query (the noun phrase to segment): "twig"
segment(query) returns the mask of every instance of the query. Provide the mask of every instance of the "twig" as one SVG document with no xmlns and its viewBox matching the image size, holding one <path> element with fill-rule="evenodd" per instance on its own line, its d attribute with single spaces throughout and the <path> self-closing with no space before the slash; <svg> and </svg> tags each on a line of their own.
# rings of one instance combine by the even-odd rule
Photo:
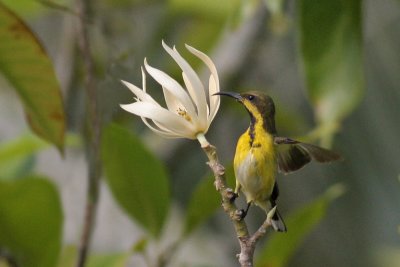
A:
<svg viewBox="0 0 400 267">
<path fill-rule="evenodd" d="M 208 164 L 213 172 L 214 173 L 216 190 L 221 194 L 222 200 L 222 206 L 224 210 L 229 216 L 234 226 L 241 250 L 237 257 L 239 262 L 242 267 L 253 267 L 253 258 L 256 244 L 259 239 L 265 234 L 267 229 L 271 226 L 271 218 L 275 211 L 274 209 L 269 212 L 267 218 L 257 231 L 250 237 L 247 226 L 244 220 L 240 217 L 240 213 L 237 208 L 234 202 L 232 201 L 234 193 L 232 189 L 227 186 L 225 176 L 225 169 L 219 162 L 216 148 L 207 142 L 201 142 L 202 148 L 206 154 L 209 160 Z"/>
<path fill-rule="evenodd" d="M 166 248 L 158 257 L 156 265 L 158 267 L 164 267 L 168 266 L 169 262 L 170 262 L 172 257 L 174 256 L 176 251 L 180 246 L 182 244 L 182 240 L 181 238 L 175 241 Z"/>
<path fill-rule="evenodd" d="M 84 65 L 85 73 L 85 85 L 88 109 L 89 131 L 89 141 L 88 156 L 89 162 L 88 185 L 88 191 L 85 210 L 84 223 L 79 249 L 79 255 L 76 267 L 83 267 L 85 264 L 90 244 L 91 237 L 94 226 L 98 201 L 99 195 L 99 186 L 101 173 L 100 156 L 100 143 L 101 125 L 98 113 L 96 87 L 94 76 L 94 65 L 91 53 L 88 29 L 87 21 L 88 13 L 88 0 L 77 0 L 77 8 L 79 16 L 79 31 L 80 47 Z"/>
</svg>

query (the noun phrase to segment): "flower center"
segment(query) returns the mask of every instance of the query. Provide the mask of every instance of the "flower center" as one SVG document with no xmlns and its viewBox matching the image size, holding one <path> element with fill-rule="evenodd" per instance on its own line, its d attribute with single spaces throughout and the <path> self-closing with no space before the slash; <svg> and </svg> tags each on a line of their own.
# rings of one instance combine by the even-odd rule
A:
<svg viewBox="0 0 400 267">
<path fill-rule="evenodd" d="M 185 109 L 179 108 L 178 107 L 177 114 L 179 115 L 185 119 L 190 122 L 192 121 L 191 117 L 190 117 Z"/>
</svg>

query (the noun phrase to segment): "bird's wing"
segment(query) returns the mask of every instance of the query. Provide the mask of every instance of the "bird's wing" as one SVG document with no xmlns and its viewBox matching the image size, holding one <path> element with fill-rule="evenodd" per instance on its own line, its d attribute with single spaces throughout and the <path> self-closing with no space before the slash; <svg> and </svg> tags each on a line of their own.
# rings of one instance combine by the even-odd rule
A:
<svg viewBox="0 0 400 267">
<path fill-rule="evenodd" d="M 301 168 L 312 160 L 312 159 L 318 162 L 325 163 L 335 161 L 341 159 L 340 155 L 330 150 L 325 149 L 311 144 L 303 143 L 289 138 L 283 137 L 275 137 L 274 142 L 277 146 L 277 159 L 279 171 L 283 173 L 287 173 L 295 171 Z"/>
</svg>

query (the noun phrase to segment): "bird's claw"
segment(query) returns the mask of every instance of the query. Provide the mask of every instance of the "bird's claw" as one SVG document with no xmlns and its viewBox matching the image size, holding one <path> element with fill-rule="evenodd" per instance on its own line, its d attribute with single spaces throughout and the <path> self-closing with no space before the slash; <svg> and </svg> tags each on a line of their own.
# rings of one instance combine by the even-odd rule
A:
<svg viewBox="0 0 400 267">
<path fill-rule="evenodd" d="M 239 195 L 231 189 L 227 189 L 227 195 L 229 199 L 230 203 L 233 203 Z"/>
<path fill-rule="evenodd" d="M 236 210 L 236 211 L 235 215 L 238 221 L 241 221 L 246 217 L 247 213 L 244 209 L 239 209 L 241 210 Z"/>
</svg>

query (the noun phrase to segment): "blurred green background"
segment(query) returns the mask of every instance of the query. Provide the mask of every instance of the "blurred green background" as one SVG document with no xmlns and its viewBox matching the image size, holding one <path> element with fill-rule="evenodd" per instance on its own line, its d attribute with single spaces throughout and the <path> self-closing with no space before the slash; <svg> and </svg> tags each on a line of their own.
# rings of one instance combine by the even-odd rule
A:
<svg viewBox="0 0 400 267">
<path fill-rule="evenodd" d="M 140 68 L 146 56 L 150 64 L 180 79 L 180 71 L 161 46 L 161 40 L 178 48 L 202 74 L 203 68 L 184 50 L 185 43 L 207 53 L 214 61 L 219 72 L 222 91 L 263 90 L 274 98 L 277 111 L 277 129 L 280 134 L 330 146 L 343 155 L 344 161 L 328 165 L 311 164 L 297 173 L 279 177 L 280 190 L 279 207 L 284 217 L 315 199 L 337 182 L 346 186 L 346 193 L 332 203 L 322 221 L 303 241 L 288 262 L 286 266 L 400 266 L 400 163 L 399 159 L 400 113 L 400 1 L 390 0 L 373 1 L 251 0 L 247 1 L 137 0 L 98 0 L 91 3 L 89 27 L 95 64 L 99 103 L 103 125 L 115 121 L 135 133 L 165 166 L 169 178 L 172 208 L 168 215 L 165 240 L 150 247 L 150 251 L 157 251 L 176 236 L 183 226 L 184 212 L 198 183 L 210 175 L 205 158 L 196 141 L 164 139 L 149 131 L 138 118 L 120 109 L 119 104 L 132 103 L 132 94 L 118 81 L 122 79 L 140 86 L 141 82 Z M 63 95 L 69 135 L 64 158 L 54 149 L 43 149 L 44 143 L 26 152 L 30 156 L 12 165 L 3 158 L 2 177 L 16 177 L 31 172 L 45 174 L 54 182 L 60 195 L 64 215 L 63 244 L 77 244 L 81 230 L 86 186 L 86 165 L 80 136 L 84 136 L 85 104 L 83 86 L 83 73 L 77 46 L 76 18 L 73 12 L 75 4 L 67 0 L 61 1 L 2 0 L 4 4 L 19 15 L 39 38 L 52 60 Z M 180 248 L 169 266 L 235 266 L 235 254 L 238 248 L 231 224 L 222 211 L 218 212 L 198 229 Z M 116 204 L 107 186 L 103 183 L 92 249 L 98 253 L 117 253 L 130 250 L 132 245 L 146 234 L 143 228 L 132 222 Z M 221 161 L 227 166 L 231 164 L 237 139 L 249 124 L 246 112 L 233 101 L 222 99 L 221 108 L 207 135 L 209 141 L 217 147 Z M 0 76 L 0 142 L 3 147 L 28 132 L 20 101 L 8 82 Z M 247 219 L 253 232 L 262 221 L 264 214 L 254 207 Z M 162 91 L 156 83 L 148 79 L 148 87 L 158 100 L 162 98 Z M 140 256 L 132 256 L 128 266 L 146 266 Z"/>
</svg>

